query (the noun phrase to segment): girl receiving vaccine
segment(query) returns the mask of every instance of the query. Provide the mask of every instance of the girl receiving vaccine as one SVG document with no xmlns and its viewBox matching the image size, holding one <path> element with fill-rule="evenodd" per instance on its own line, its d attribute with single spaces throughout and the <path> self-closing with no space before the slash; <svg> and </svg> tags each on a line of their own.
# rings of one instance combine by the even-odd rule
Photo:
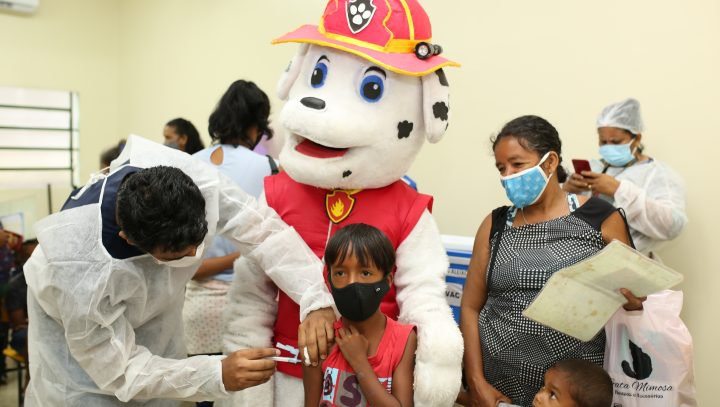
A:
<svg viewBox="0 0 720 407">
<path fill-rule="evenodd" d="M 340 229 L 328 242 L 324 256 L 330 288 L 338 310 L 342 317 L 336 323 L 336 345 L 320 366 L 304 366 L 305 407 L 330 406 L 346 407 L 355 406 L 400 406 L 407 407 L 413 405 L 413 375 L 417 340 L 414 326 L 399 323 L 385 316 L 379 308 L 382 299 L 391 286 L 395 261 L 394 249 L 388 238 L 377 228 L 364 224 L 353 224 Z"/>
</svg>

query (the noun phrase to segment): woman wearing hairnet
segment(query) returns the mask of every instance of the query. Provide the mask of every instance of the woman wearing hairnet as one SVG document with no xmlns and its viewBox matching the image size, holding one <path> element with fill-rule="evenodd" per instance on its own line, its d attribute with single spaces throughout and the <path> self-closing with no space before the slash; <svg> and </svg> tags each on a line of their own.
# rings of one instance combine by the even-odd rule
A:
<svg viewBox="0 0 720 407">
<path fill-rule="evenodd" d="M 601 160 L 591 162 L 592 170 L 573 174 L 565 184 L 564 189 L 569 192 L 590 192 L 613 202 L 615 206 L 625 210 L 633 239 L 638 250 L 651 257 L 656 257 L 654 253 L 663 242 L 671 240 L 679 235 L 687 221 L 685 210 L 685 189 L 682 179 L 669 167 L 655 159 L 644 154 L 642 141 L 643 123 L 638 100 L 630 98 L 606 107 L 600 114 L 597 121 Z"/>
<path fill-rule="evenodd" d="M 284 224 L 274 211 L 242 191 L 237 185 L 208 165 L 185 154 L 132 135 L 123 151 L 112 164 L 109 175 L 97 177 L 69 198 L 61 211 L 38 222 L 35 227 L 40 245 L 24 268 L 28 286 L 29 340 L 31 378 L 26 395 L 26 406 L 178 406 L 179 400 L 202 401 L 227 397 L 228 393 L 266 382 L 274 371 L 275 363 L 267 358 L 278 355 L 275 349 L 251 349 L 234 352 L 227 356 L 197 356 L 185 359 L 182 317 L 185 286 L 200 265 L 203 248 L 216 235 L 221 235 L 234 243 L 242 254 L 258 262 L 269 277 L 299 303 L 308 304 L 302 312 L 332 304 L 332 298 L 325 288 L 321 264 L 293 229 Z M 294 280 L 287 278 L 287 269 L 304 277 Z"/>
</svg>

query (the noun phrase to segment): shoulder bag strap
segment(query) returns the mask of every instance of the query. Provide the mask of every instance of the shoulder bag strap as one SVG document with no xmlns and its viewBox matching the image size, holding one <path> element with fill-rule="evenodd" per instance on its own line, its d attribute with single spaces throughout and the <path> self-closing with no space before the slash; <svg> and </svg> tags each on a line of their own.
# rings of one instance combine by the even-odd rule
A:
<svg viewBox="0 0 720 407">
<path fill-rule="evenodd" d="M 277 165 L 274 160 L 270 155 L 266 155 L 266 156 L 268 159 L 271 170 L 271 175 L 275 175 L 279 173 L 279 170 Z"/>
<path fill-rule="evenodd" d="M 506 219 L 508 214 L 509 206 L 504 206 L 492 210 L 491 221 L 490 243 L 492 243 L 492 237 L 497 234 L 497 239 L 495 243 L 491 248 L 491 257 L 487 271 L 487 289 L 489 290 L 491 282 L 491 279 L 498 252 L 507 221 Z"/>
</svg>

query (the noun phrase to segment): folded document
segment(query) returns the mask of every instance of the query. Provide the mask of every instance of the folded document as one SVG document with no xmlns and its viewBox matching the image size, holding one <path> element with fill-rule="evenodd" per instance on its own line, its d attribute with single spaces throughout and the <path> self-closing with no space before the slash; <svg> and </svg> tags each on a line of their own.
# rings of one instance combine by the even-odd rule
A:
<svg viewBox="0 0 720 407">
<path fill-rule="evenodd" d="M 522 314 L 528 318 L 583 341 L 589 341 L 600 331 L 618 309 L 628 301 L 619 292 L 619 288 L 628 288 L 635 296 L 642 297 L 673 287 L 683 280 L 683 275 L 647 257 L 619 241 L 613 241 L 595 255 L 579 263 L 556 272 L 548 281 L 540 293 Z"/>
</svg>

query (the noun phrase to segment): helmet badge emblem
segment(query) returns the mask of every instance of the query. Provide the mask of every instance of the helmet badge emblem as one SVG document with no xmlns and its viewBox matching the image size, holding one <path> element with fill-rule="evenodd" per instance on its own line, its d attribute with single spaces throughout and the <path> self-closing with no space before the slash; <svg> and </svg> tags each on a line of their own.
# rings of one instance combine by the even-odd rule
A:
<svg viewBox="0 0 720 407">
<path fill-rule="evenodd" d="M 374 16 L 377 7 L 371 2 L 374 0 L 348 0 L 346 8 L 348 25 L 352 33 L 356 34 L 364 30 L 369 24 Z"/>
</svg>

